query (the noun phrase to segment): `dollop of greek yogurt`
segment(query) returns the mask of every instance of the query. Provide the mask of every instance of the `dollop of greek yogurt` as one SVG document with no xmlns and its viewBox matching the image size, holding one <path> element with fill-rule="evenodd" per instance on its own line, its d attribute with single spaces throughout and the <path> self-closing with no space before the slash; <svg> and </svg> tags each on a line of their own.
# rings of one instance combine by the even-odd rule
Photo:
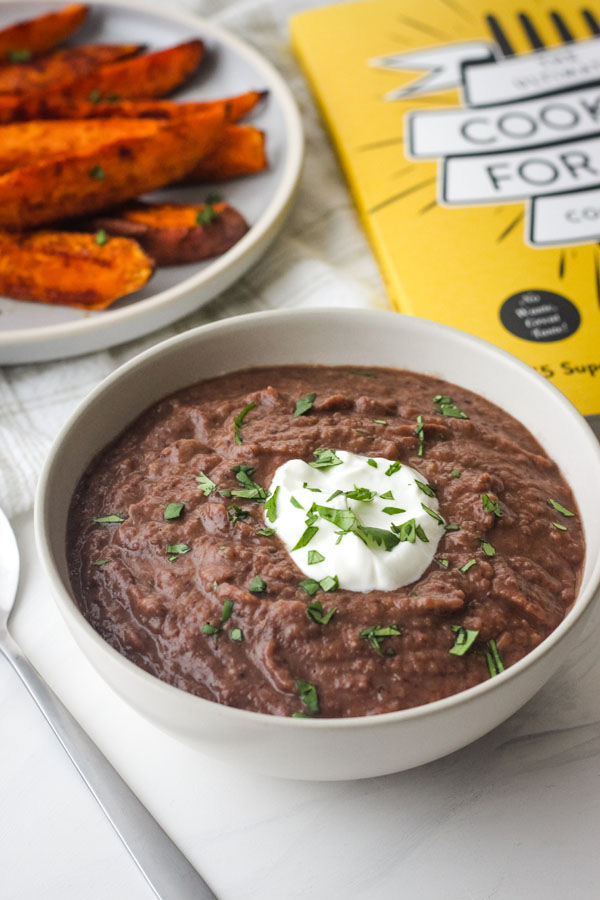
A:
<svg viewBox="0 0 600 900">
<path fill-rule="evenodd" d="M 312 465 L 300 459 L 289 460 L 276 470 L 270 486 L 270 494 L 265 506 L 266 526 L 275 530 L 298 567 L 307 577 L 319 582 L 328 577 L 337 577 L 340 588 L 356 591 L 392 590 L 416 581 L 433 561 L 440 538 L 444 535 L 444 523 L 434 491 L 418 471 L 398 461 L 375 457 L 371 458 L 340 450 L 319 450 Z"/>
</svg>

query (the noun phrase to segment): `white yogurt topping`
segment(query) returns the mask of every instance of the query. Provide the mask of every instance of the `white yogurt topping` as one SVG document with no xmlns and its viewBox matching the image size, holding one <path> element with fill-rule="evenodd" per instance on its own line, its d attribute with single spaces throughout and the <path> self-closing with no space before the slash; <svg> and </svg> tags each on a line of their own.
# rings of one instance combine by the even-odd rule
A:
<svg viewBox="0 0 600 900">
<path fill-rule="evenodd" d="M 440 539 L 444 533 L 444 525 L 429 514 L 424 507 L 439 515 L 437 497 L 428 495 L 429 486 L 424 476 L 409 466 L 378 457 L 370 458 L 339 450 L 333 453 L 342 462 L 327 468 L 316 468 L 299 459 L 289 460 L 277 469 L 270 486 L 271 502 L 267 502 L 265 513 L 266 526 L 273 528 L 285 545 L 297 566 L 307 577 L 320 581 L 327 576 L 338 576 L 340 588 L 357 591 L 392 590 L 416 581 L 432 562 Z M 352 492 L 360 487 L 375 494 L 369 501 L 348 497 L 345 492 Z M 294 550 L 304 535 L 308 543 Z M 327 508 L 320 511 L 313 508 L 313 504 Z M 276 518 L 268 515 L 274 505 Z M 319 529 L 313 534 L 307 532 L 307 528 Z M 404 528 L 394 533 L 392 526 Z M 370 532 L 374 528 L 384 532 Z M 416 482 L 425 486 L 425 492 Z"/>
</svg>

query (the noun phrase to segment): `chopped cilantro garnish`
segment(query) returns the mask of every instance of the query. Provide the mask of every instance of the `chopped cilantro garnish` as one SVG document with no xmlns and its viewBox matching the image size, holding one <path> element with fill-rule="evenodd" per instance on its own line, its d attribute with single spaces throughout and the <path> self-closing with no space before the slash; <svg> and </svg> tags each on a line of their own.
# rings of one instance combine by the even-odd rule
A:
<svg viewBox="0 0 600 900">
<path fill-rule="evenodd" d="M 423 458 L 424 454 L 424 441 L 425 441 L 423 420 L 420 414 L 417 418 L 417 423 L 416 427 L 414 431 L 418 438 L 418 456 Z"/>
<path fill-rule="evenodd" d="M 371 645 L 378 655 L 383 656 L 380 644 L 383 639 L 390 637 L 401 635 L 401 631 L 397 625 L 384 626 L 380 625 L 374 625 L 363 629 L 360 633 L 360 637 L 368 640 Z"/>
<path fill-rule="evenodd" d="M 485 511 L 492 513 L 499 519 L 502 515 L 500 505 L 498 500 L 492 500 L 488 494 L 482 494 L 481 497 L 483 507 Z"/>
<path fill-rule="evenodd" d="M 305 579 L 298 584 L 309 596 L 312 596 L 318 592 L 320 588 L 319 582 L 314 579 Z"/>
<path fill-rule="evenodd" d="M 441 414 L 448 417 L 452 417 L 462 419 L 468 419 L 469 417 L 455 404 L 448 395 L 436 395 L 433 401 L 434 405 Z"/>
<path fill-rule="evenodd" d="M 354 512 L 348 509 L 340 509 L 314 504 L 311 511 L 315 511 L 322 518 L 335 525 L 343 531 L 350 531 L 357 521 L 357 518 Z"/>
<path fill-rule="evenodd" d="M 321 588 L 324 592 L 331 592 L 337 590 L 339 587 L 338 575 L 334 576 L 327 576 L 320 581 L 319 584 Z"/>
<path fill-rule="evenodd" d="M 440 567 L 448 569 L 450 564 L 448 559 L 442 558 L 434 558 L 434 560 Z"/>
<path fill-rule="evenodd" d="M 309 565 L 316 564 L 325 560 L 325 558 L 319 551 L 315 550 L 309 550 L 308 553 L 307 561 Z"/>
<path fill-rule="evenodd" d="M 352 533 L 361 539 L 370 550 L 383 549 L 390 552 L 402 539 L 391 531 L 374 527 L 364 525 L 357 523 L 352 529 Z"/>
<path fill-rule="evenodd" d="M 309 463 L 310 466 L 314 468 L 324 469 L 328 469 L 334 466 L 340 465 L 343 461 L 339 458 L 334 450 L 328 449 L 318 449 L 312 454 L 316 457 L 315 461 Z"/>
<path fill-rule="evenodd" d="M 385 475 L 390 476 L 394 474 L 399 471 L 402 467 L 402 463 L 396 461 L 391 463 L 387 470 L 386 469 Z"/>
<path fill-rule="evenodd" d="M 243 444 L 242 432 L 242 428 L 244 424 L 244 419 L 249 412 L 256 407 L 256 403 L 250 402 L 233 418 L 234 426 L 234 439 L 236 444 Z"/>
<path fill-rule="evenodd" d="M 275 529 L 271 528 L 267 528 L 263 529 L 256 530 L 256 534 L 260 536 L 270 537 L 271 536 L 275 533 Z"/>
<path fill-rule="evenodd" d="M 494 677 L 504 671 L 504 665 L 501 658 L 495 641 L 493 639 L 488 642 L 489 651 L 486 654 L 486 658 L 490 674 L 490 677 Z"/>
<path fill-rule="evenodd" d="M 92 89 L 88 95 L 88 101 L 95 104 L 99 103 L 102 99 L 102 93 L 97 89 Z"/>
<path fill-rule="evenodd" d="M 164 520 L 172 520 L 180 518 L 181 515 L 184 509 L 184 503 L 179 503 L 174 502 L 168 504 L 164 511 L 163 516 Z"/>
<path fill-rule="evenodd" d="M 430 497 L 435 497 L 436 493 L 434 489 L 429 485 L 416 479 L 415 478 L 415 483 L 419 489 L 421 491 L 425 494 Z"/>
<path fill-rule="evenodd" d="M 277 517 L 276 505 L 277 497 L 279 490 L 279 486 L 277 486 L 273 494 L 266 500 L 264 505 L 265 513 L 266 518 L 271 522 L 275 522 Z"/>
<path fill-rule="evenodd" d="M 96 244 L 100 246 L 104 246 L 108 241 L 108 237 L 107 233 L 105 229 L 98 229 L 95 235 L 95 240 Z"/>
<path fill-rule="evenodd" d="M 379 419 L 375 419 L 373 420 L 375 424 L 383 425 L 387 425 L 388 424 L 387 420 Z"/>
<path fill-rule="evenodd" d="M 312 492 L 322 492 L 321 489 L 317 488 L 313 488 L 308 486 L 307 482 L 303 482 L 303 488 L 308 490 Z"/>
<path fill-rule="evenodd" d="M 219 634 L 220 628 L 209 623 L 206 623 L 202 628 L 202 633 L 206 635 L 214 635 Z"/>
<path fill-rule="evenodd" d="M 556 501 L 552 499 L 548 499 L 548 503 L 557 511 L 566 517 L 573 517 L 575 514 L 566 509 L 566 508 Z"/>
<path fill-rule="evenodd" d="M 338 489 L 339 490 L 336 490 L 328 497 L 326 502 L 329 502 L 334 499 L 338 496 L 342 495 L 344 492 Z"/>
<path fill-rule="evenodd" d="M 481 548 L 485 555 L 489 557 L 492 557 L 496 555 L 496 551 L 492 544 L 485 539 L 481 539 Z"/>
<path fill-rule="evenodd" d="M 301 700 L 311 714 L 317 714 L 319 711 L 319 701 L 316 686 L 305 681 L 296 679 L 295 684 Z"/>
<path fill-rule="evenodd" d="M 267 586 L 265 581 L 258 575 L 253 577 L 248 588 L 251 593 L 262 593 L 266 590 Z"/>
<path fill-rule="evenodd" d="M 295 507 L 299 509 L 304 509 L 304 508 L 294 496 L 290 496 L 290 503 Z"/>
<path fill-rule="evenodd" d="M 267 491 L 250 477 L 255 469 L 251 466 L 241 464 L 232 468 L 232 472 L 236 475 L 238 482 L 243 485 L 243 489 L 234 489 L 230 491 L 230 495 L 235 497 L 247 499 L 253 499 L 260 502 L 267 498 Z"/>
<path fill-rule="evenodd" d="M 459 470 L 455 469 L 451 471 L 450 475 L 451 477 L 459 479 L 461 477 L 461 473 Z"/>
<path fill-rule="evenodd" d="M 6 58 L 12 63 L 20 63 L 29 61 L 32 57 L 32 51 L 29 49 L 14 49 L 6 52 Z"/>
<path fill-rule="evenodd" d="M 233 628 L 230 633 L 230 638 L 234 641 L 239 642 L 243 641 L 243 631 L 239 628 Z"/>
<path fill-rule="evenodd" d="M 355 485 L 353 490 L 349 491 L 343 492 L 347 498 L 362 502 L 371 502 L 376 495 L 376 492 L 363 487 L 358 487 Z"/>
<path fill-rule="evenodd" d="M 452 625 L 451 629 L 456 635 L 455 641 L 454 645 L 450 648 L 449 653 L 458 656 L 462 656 L 466 654 L 476 639 L 479 633 L 479 630 L 470 630 L 458 625 Z"/>
<path fill-rule="evenodd" d="M 445 524 L 443 519 L 440 515 L 425 504 L 421 502 L 421 505 L 425 512 L 436 521 L 439 525 L 444 526 Z"/>
<path fill-rule="evenodd" d="M 118 514 L 108 514 L 108 515 L 97 517 L 93 519 L 93 523 L 104 524 L 119 524 L 127 520 L 128 516 L 122 516 Z"/>
<path fill-rule="evenodd" d="M 372 467 L 374 468 L 378 468 L 378 464 L 377 463 L 374 459 L 370 458 L 368 459 L 367 460 L 367 464 Z"/>
<path fill-rule="evenodd" d="M 293 418 L 301 416 L 307 413 L 312 407 L 316 398 L 316 393 L 312 393 L 301 398 L 297 401 L 295 410 L 293 414 Z"/>
<path fill-rule="evenodd" d="M 472 558 L 466 563 L 461 567 L 459 568 L 459 572 L 464 573 L 468 572 L 477 562 L 476 559 Z"/>
<path fill-rule="evenodd" d="M 327 625 L 337 611 L 336 607 L 330 608 L 326 613 L 320 601 L 313 601 L 307 605 L 306 610 L 308 617 L 317 624 L 323 625 Z"/>
<path fill-rule="evenodd" d="M 183 543 L 177 544 L 171 544 L 167 545 L 166 549 L 166 553 L 170 562 L 174 561 L 181 555 L 187 554 L 191 548 L 187 544 Z"/>
<path fill-rule="evenodd" d="M 456 524 L 447 524 L 444 526 L 446 532 L 451 532 L 460 530 L 460 525 Z"/>
<path fill-rule="evenodd" d="M 236 505 L 231 505 L 233 506 L 227 507 L 227 512 L 229 520 L 235 525 L 237 522 L 249 517 L 250 513 Z"/>
<path fill-rule="evenodd" d="M 99 165 L 94 165 L 88 172 L 89 176 L 97 180 L 103 180 L 105 177 L 105 172 L 103 168 Z"/>
<path fill-rule="evenodd" d="M 207 203 L 204 207 L 198 210 L 196 217 L 196 224 L 199 225 L 204 226 L 209 224 L 219 217 L 219 213 L 216 211 L 211 203 Z"/>
<path fill-rule="evenodd" d="M 568 531 L 567 527 L 559 523 L 553 521 L 552 525 L 557 529 L 561 531 Z"/>
<path fill-rule="evenodd" d="M 407 510 L 397 507 L 387 506 L 382 508 L 382 512 L 389 515 L 402 514 Z"/>
<path fill-rule="evenodd" d="M 391 491 L 387 491 L 387 492 L 380 494 L 380 498 L 383 499 L 395 500 Z"/>
<path fill-rule="evenodd" d="M 313 538 L 319 530 L 317 526 L 311 526 L 307 527 L 292 550 L 293 551 L 300 549 L 308 545 Z"/>
<path fill-rule="evenodd" d="M 216 483 L 209 478 L 202 470 L 199 476 L 195 476 L 196 481 L 199 489 L 205 496 L 210 496 L 217 488 Z"/>
<path fill-rule="evenodd" d="M 223 604 L 223 607 L 221 617 L 221 622 L 224 623 L 231 617 L 233 609 L 234 604 L 231 599 L 226 599 Z"/>
<path fill-rule="evenodd" d="M 97 559 L 99 560 L 95 560 L 92 564 L 95 566 L 100 567 L 105 565 L 109 563 L 111 559 Z"/>
</svg>

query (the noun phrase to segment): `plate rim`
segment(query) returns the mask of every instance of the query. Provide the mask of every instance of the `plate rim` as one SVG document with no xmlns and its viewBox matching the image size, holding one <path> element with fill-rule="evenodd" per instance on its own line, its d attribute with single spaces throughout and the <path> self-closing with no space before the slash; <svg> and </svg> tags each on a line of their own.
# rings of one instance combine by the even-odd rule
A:
<svg viewBox="0 0 600 900">
<path fill-rule="evenodd" d="M 92 0 L 89 6 L 122 7 L 182 24 L 198 31 L 201 38 L 205 36 L 232 49 L 263 74 L 270 94 L 276 96 L 281 106 L 288 145 L 280 181 L 271 200 L 257 220 L 237 243 L 203 270 L 152 296 L 117 310 L 107 310 L 108 315 L 101 318 L 83 318 L 70 322 L 16 329 L 0 333 L 0 350 L 15 349 L 24 345 L 32 347 L 41 342 L 70 339 L 122 325 L 134 319 L 144 312 L 152 313 L 177 299 L 218 279 L 225 270 L 253 252 L 268 236 L 270 231 L 284 214 L 300 180 L 304 155 L 304 132 L 298 107 L 291 91 L 283 77 L 269 60 L 251 45 L 217 23 L 184 10 L 164 10 L 156 3 L 145 0 Z M 40 4 L 38 0 L 17 0 L 26 15 L 26 7 Z M 15 4 L 15 0 L 0 0 L 0 13 L 5 5 Z M 117 338 L 99 349 L 107 349 L 120 343 Z M 180 316 L 174 316 L 172 323 L 185 316 L 186 312 L 182 311 Z M 150 328 L 138 337 L 157 329 Z"/>
</svg>

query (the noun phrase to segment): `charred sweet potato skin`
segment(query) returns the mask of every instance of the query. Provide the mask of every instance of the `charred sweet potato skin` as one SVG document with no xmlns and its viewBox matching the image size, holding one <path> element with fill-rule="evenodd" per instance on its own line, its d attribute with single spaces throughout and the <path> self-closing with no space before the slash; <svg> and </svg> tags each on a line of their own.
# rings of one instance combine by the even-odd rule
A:
<svg viewBox="0 0 600 900">
<path fill-rule="evenodd" d="M 0 94 L 20 95 L 38 91 L 43 91 L 67 84 L 88 75 L 99 67 L 134 55 L 142 50 L 142 44 L 125 44 L 99 45 L 83 45 L 56 51 L 36 59 L 32 62 L 0 66 Z"/>
<path fill-rule="evenodd" d="M 183 178 L 218 141 L 223 129 L 224 117 L 221 109 L 200 115 L 185 117 L 164 123 L 150 135 L 114 140 L 96 149 L 39 162 L 33 165 L 14 169 L 0 176 L 0 227 L 19 229 L 77 216 L 92 214 L 119 205 L 142 194 Z"/>
<path fill-rule="evenodd" d="M 237 210 L 225 203 L 220 202 L 210 205 L 213 217 L 205 224 L 197 224 L 198 213 L 207 209 L 207 204 L 146 204 L 138 203 L 124 208 L 117 213 L 94 219 L 94 225 L 110 234 L 126 236 L 136 239 L 156 262 L 159 267 L 197 262 L 220 255 L 232 247 L 247 232 L 249 227 L 245 219 Z"/>
<path fill-rule="evenodd" d="M 47 52 L 71 35 L 84 21 L 87 15 L 88 7 L 81 4 L 72 4 L 58 11 L 42 15 L 32 19 L 19 22 L 0 30 L 0 60 L 10 59 L 12 52 L 27 51 L 34 56 Z"/>
<path fill-rule="evenodd" d="M 135 241 L 125 238 L 112 238 L 101 244 L 95 235 L 47 231 L 14 233 L 0 230 L 0 293 L 15 299 L 72 306 L 89 310 L 103 310 L 117 299 L 139 289 L 145 285 L 154 271 L 154 262 Z"/>
<path fill-rule="evenodd" d="M 224 129 L 222 138 L 214 150 L 201 159 L 186 178 L 186 183 L 217 182 L 233 178 L 255 174 L 267 168 L 268 164 L 265 145 L 265 135 L 261 130 L 249 125 L 228 124 Z"/>
</svg>

